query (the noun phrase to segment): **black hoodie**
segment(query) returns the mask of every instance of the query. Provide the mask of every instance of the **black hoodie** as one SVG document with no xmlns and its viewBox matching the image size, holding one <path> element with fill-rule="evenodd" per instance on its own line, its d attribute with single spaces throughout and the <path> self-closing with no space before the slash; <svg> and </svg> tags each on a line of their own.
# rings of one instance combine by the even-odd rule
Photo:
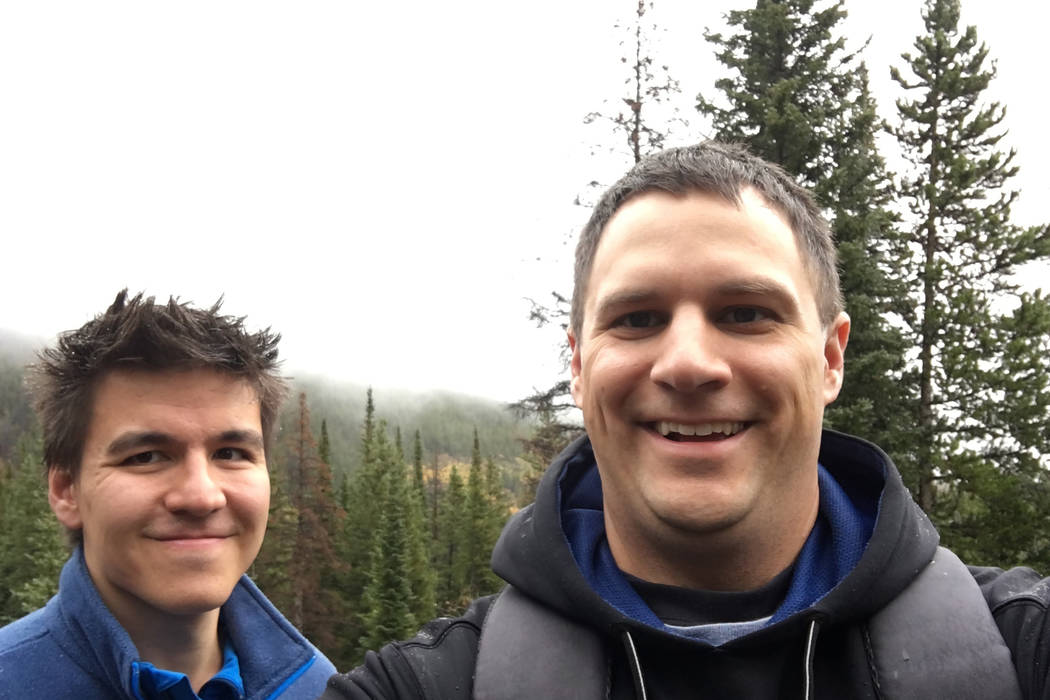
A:
<svg viewBox="0 0 1050 700">
<path fill-rule="evenodd" d="M 551 465 L 540 484 L 535 503 L 516 514 L 506 526 L 493 553 L 493 568 L 503 579 L 537 602 L 596 631 L 604 639 L 612 699 L 640 697 L 639 674 L 648 698 L 803 698 L 807 689 L 816 698 L 881 698 L 879 680 L 875 674 L 867 621 L 903 591 L 936 555 L 939 535 L 914 502 L 889 458 L 873 444 L 829 431 L 822 438 L 820 462 L 853 499 L 873 499 L 878 511 L 873 531 L 857 565 L 813 606 L 717 647 L 630 619 L 594 592 L 577 565 L 562 526 L 561 491 L 576 478 L 570 471 L 590 462 L 579 457 L 591 449 L 585 437 L 572 445 Z M 331 680 L 325 698 L 470 698 L 480 629 L 493 599 L 489 597 L 477 600 L 462 618 L 442 618 L 426 625 L 417 637 L 367 654 L 364 665 Z M 971 568 L 1013 657 L 1024 698 L 1050 698 L 1050 624 L 1045 611 L 1050 598 L 1050 580 L 1042 581 L 1029 569 Z M 550 697 L 571 697 L 571 689 L 554 690 Z"/>
</svg>

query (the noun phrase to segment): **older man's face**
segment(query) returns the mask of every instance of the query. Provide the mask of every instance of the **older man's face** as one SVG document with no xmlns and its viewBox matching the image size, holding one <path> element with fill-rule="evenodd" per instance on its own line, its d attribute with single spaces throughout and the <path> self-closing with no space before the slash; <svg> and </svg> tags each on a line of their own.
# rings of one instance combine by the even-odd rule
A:
<svg viewBox="0 0 1050 700">
<path fill-rule="evenodd" d="M 788 222 L 755 191 L 745 190 L 740 208 L 715 196 L 696 192 L 683 196 L 649 192 L 630 199 L 607 224 L 594 259 L 586 289 L 581 337 L 573 338 L 572 393 L 583 414 L 601 474 L 610 542 L 659 543 L 662 538 L 717 532 L 738 527 L 758 536 L 776 537 L 783 522 L 816 509 L 816 467 L 823 410 L 839 393 L 849 323 L 844 314 L 827 329 L 821 326 L 812 284 Z"/>
</svg>

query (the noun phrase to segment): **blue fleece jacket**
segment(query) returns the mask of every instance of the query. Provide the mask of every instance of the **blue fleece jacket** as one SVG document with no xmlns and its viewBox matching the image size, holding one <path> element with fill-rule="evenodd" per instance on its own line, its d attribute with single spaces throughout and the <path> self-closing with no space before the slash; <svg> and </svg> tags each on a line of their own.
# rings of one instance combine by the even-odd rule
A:
<svg viewBox="0 0 1050 700">
<path fill-rule="evenodd" d="M 59 593 L 40 609 L 0 629 L 0 698 L 43 698 L 47 700 L 106 700 L 117 699 L 140 700 L 137 672 L 140 667 L 138 653 L 130 637 L 104 605 L 88 573 L 79 547 L 62 569 Z M 221 619 L 228 641 L 236 651 L 246 699 L 312 700 L 322 692 L 335 666 L 285 619 L 246 576 L 242 577 L 221 609 Z"/>
</svg>

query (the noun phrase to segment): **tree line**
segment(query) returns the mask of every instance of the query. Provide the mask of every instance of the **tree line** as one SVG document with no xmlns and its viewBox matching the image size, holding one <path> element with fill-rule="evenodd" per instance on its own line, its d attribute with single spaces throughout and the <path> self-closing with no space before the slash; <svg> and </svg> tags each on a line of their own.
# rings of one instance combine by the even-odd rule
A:
<svg viewBox="0 0 1050 700">
<path fill-rule="evenodd" d="M 511 493 L 503 486 L 502 470 L 492 458 L 483 458 L 479 436 L 475 430 L 470 463 L 426 461 L 420 431 L 416 431 L 406 452 L 400 430 L 376 418 L 372 394 L 369 389 L 360 440 L 362 466 L 336 483 L 329 466 L 332 456 L 326 421 L 322 421 L 319 439 L 314 438 L 305 394 L 300 394 L 295 427 L 285 430 L 271 471 L 272 491 L 269 525 L 262 551 L 249 573 L 287 618 L 342 668 L 359 662 L 365 650 L 374 649 L 391 640 L 411 636 L 426 621 L 440 614 L 458 614 L 472 598 L 498 590 L 499 583 L 488 564 L 492 547 L 512 509 Z"/>
</svg>

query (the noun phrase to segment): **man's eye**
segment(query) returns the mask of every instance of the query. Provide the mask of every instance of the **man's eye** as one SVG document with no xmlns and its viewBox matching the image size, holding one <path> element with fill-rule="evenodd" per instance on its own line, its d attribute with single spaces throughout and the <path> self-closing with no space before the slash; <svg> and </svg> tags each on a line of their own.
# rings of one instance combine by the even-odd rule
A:
<svg viewBox="0 0 1050 700">
<path fill-rule="evenodd" d="M 724 320 L 731 323 L 740 324 L 746 324 L 766 320 L 770 318 L 770 314 L 760 309 L 753 307 L 735 307 L 728 310 L 724 315 Z"/>
<path fill-rule="evenodd" d="M 615 326 L 636 329 L 652 328 L 663 323 L 663 315 L 650 311 L 637 311 L 623 315 L 614 322 Z"/>
<path fill-rule="evenodd" d="M 120 464 L 129 465 L 138 465 L 151 464 L 161 460 L 161 453 L 154 450 L 150 450 L 132 455 L 124 459 Z"/>
<path fill-rule="evenodd" d="M 239 448 L 227 447 L 218 449 L 215 453 L 215 458 L 222 460 L 245 460 L 249 459 L 247 452 Z"/>
</svg>

